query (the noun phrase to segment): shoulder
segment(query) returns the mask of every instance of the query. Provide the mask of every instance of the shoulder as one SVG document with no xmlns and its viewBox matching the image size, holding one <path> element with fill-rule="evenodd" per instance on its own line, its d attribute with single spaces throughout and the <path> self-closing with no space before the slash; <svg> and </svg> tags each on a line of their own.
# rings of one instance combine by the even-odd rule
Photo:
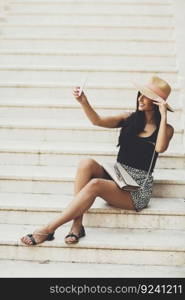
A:
<svg viewBox="0 0 185 300">
<path fill-rule="evenodd" d="M 131 117 L 132 114 L 133 116 L 133 112 L 132 111 L 129 111 L 125 112 L 116 116 L 117 122 L 118 120 L 117 127 L 122 127 L 122 126 L 129 117 Z"/>
<path fill-rule="evenodd" d="M 128 112 L 124 112 L 121 114 L 117 116 L 121 118 L 119 119 L 123 118 L 121 119 L 125 119 L 131 116 L 133 113 L 132 111 L 126 111 Z"/>
</svg>

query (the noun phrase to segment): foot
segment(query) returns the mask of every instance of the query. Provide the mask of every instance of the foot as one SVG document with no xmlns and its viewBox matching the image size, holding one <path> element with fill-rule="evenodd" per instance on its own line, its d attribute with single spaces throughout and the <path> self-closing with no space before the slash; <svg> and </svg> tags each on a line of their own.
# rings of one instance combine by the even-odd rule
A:
<svg viewBox="0 0 185 300">
<path fill-rule="evenodd" d="M 85 232 L 84 228 L 82 224 L 78 225 L 74 224 L 73 225 L 70 231 L 66 237 L 65 238 L 65 243 L 68 244 L 73 244 L 78 242 L 80 238 L 85 236 Z"/>
<path fill-rule="evenodd" d="M 54 239 L 53 234 L 55 233 L 50 233 L 47 227 L 45 227 L 39 230 L 34 231 L 33 234 L 29 234 L 22 237 L 21 240 L 24 244 L 29 245 L 33 245 L 40 244 L 47 240 L 51 240 Z"/>
</svg>

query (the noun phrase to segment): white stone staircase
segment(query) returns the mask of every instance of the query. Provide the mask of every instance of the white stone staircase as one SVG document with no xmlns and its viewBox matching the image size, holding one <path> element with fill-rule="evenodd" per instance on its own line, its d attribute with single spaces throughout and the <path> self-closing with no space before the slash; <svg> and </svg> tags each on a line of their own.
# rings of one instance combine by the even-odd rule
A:
<svg viewBox="0 0 185 300">
<path fill-rule="evenodd" d="M 106 277 L 109 271 L 113 277 L 151 277 L 168 277 L 172 276 L 183 277 L 185 273 L 185 179 L 184 104 L 182 83 L 185 78 L 182 67 L 178 63 L 182 56 L 183 46 L 179 47 L 178 33 L 180 29 L 176 20 L 180 14 L 182 1 L 178 0 L 175 7 L 173 1 L 155 0 L 95 0 L 53 0 L 13 0 L 6 2 L 6 19 L 0 19 L 0 184 L 0 276 L 38 276 L 53 276 L 66 277 L 97 276 L 96 269 L 101 277 Z M 72 96 L 72 87 L 77 84 L 88 74 L 88 80 L 85 90 L 89 100 L 98 113 L 109 115 L 124 111 L 135 111 L 137 93 L 131 81 L 145 81 L 154 73 L 169 81 L 173 88 L 169 101 L 175 109 L 175 113 L 168 113 L 168 122 L 174 126 L 175 132 L 168 150 L 160 154 L 154 172 L 154 181 L 153 197 L 148 208 L 139 213 L 122 210 L 109 206 L 99 197 L 83 218 L 87 234 L 77 245 L 67 246 L 63 240 L 69 229 L 69 223 L 57 230 L 55 240 L 35 247 L 27 247 L 20 243 L 20 237 L 58 215 L 72 198 L 75 172 L 80 158 L 91 157 L 99 161 L 115 160 L 118 149 L 116 146 L 119 130 L 94 127 L 85 116 L 80 106 Z M 47 266 L 38 262 L 48 262 Z M 20 270 L 15 272 L 16 265 Z M 55 267 L 55 271 L 48 273 Z"/>
</svg>

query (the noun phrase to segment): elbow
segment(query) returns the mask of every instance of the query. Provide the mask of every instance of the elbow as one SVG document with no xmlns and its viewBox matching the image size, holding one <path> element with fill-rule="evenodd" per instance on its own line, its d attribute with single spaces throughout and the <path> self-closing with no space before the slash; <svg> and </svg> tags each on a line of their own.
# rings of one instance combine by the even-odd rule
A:
<svg viewBox="0 0 185 300">
<path fill-rule="evenodd" d="M 155 151 L 158 153 L 162 153 L 166 151 L 166 149 L 156 149 Z"/>
<path fill-rule="evenodd" d="M 174 130 L 172 126 L 168 127 L 170 128 L 169 131 L 168 136 L 162 143 L 160 142 L 159 141 L 156 145 L 156 149 L 155 147 L 156 152 L 161 153 L 165 152 L 168 148 L 169 144 L 174 132 Z"/>
<path fill-rule="evenodd" d="M 159 153 L 162 153 L 166 151 L 168 147 L 168 146 L 164 147 L 156 147 L 155 151 Z"/>
<path fill-rule="evenodd" d="M 99 126 L 99 122 L 97 121 L 92 121 L 92 124 L 95 126 Z"/>
<path fill-rule="evenodd" d="M 101 121 L 98 117 L 98 119 L 92 120 L 92 124 L 95 126 L 101 126 Z"/>
</svg>

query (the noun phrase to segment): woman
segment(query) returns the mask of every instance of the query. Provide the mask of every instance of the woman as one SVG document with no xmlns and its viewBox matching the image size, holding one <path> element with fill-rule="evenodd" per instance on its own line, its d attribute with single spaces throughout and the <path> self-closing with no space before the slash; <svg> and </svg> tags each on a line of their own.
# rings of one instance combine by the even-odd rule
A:
<svg viewBox="0 0 185 300">
<path fill-rule="evenodd" d="M 136 111 L 132 113 L 123 113 L 116 116 L 106 117 L 102 117 L 98 115 L 88 102 L 87 98 L 83 92 L 79 96 L 79 87 L 74 87 L 73 94 L 80 103 L 86 115 L 94 125 L 109 128 L 122 127 L 119 138 L 119 145 L 120 147 L 117 159 L 126 169 L 135 180 L 141 185 L 144 181 L 151 161 L 151 157 L 155 146 L 155 155 L 151 170 L 144 189 L 134 192 L 125 191 L 119 188 L 114 181 L 110 178 L 101 165 L 92 159 L 85 159 L 80 162 L 75 179 L 75 194 L 74 198 L 71 202 L 63 211 L 60 216 L 56 218 L 46 226 L 36 231 L 32 234 L 25 235 L 21 240 L 24 244 L 31 245 L 39 244 L 45 241 L 54 239 L 55 230 L 60 226 L 67 222 L 74 220 L 69 234 L 65 238 L 65 242 L 69 244 L 77 243 L 81 237 L 85 236 L 85 230 L 82 224 L 83 214 L 91 207 L 97 196 L 102 197 L 108 204 L 122 209 L 139 211 L 145 208 L 149 203 L 152 193 L 153 178 L 152 174 L 158 154 L 167 150 L 171 138 L 172 138 L 174 131 L 173 127 L 167 123 L 167 110 L 173 111 L 166 101 L 171 91 L 169 83 L 154 75 L 146 85 L 136 85 L 138 90 L 137 103 Z"/>
</svg>

